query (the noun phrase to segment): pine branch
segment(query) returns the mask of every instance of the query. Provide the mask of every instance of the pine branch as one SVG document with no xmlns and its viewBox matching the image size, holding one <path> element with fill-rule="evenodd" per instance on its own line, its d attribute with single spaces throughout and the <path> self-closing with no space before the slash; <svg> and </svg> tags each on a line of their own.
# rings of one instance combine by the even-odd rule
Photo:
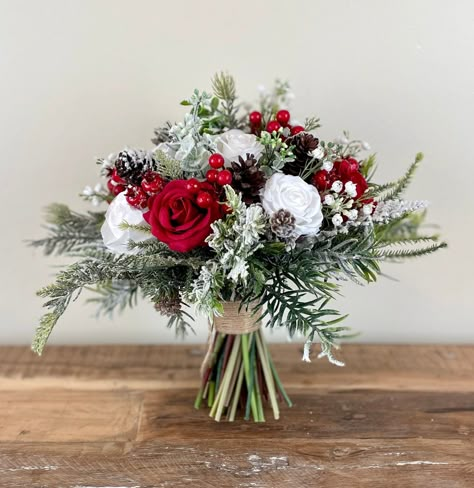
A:
<svg viewBox="0 0 474 488">
<path fill-rule="evenodd" d="M 87 247 L 102 247 L 103 244 L 100 232 L 100 228 L 104 219 L 104 212 L 89 212 L 86 214 L 81 214 L 71 211 L 68 206 L 56 203 L 49 206 L 46 210 L 46 220 L 48 224 L 46 228 L 50 235 L 43 239 L 28 241 L 29 245 L 33 247 L 43 247 L 46 255 L 56 254 L 58 255 L 67 253 Z"/>
<path fill-rule="evenodd" d="M 379 199 L 382 201 L 390 200 L 394 200 L 400 198 L 411 182 L 415 173 L 423 159 L 423 154 L 419 152 L 416 156 L 415 160 L 410 166 L 402 178 L 395 182 L 389 183 L 384 186 L 391 189 L 388 193 L 384 195 Z M 380 186 L 379 188 L 379 195 L 380 193 Z"/>
<path fill-rule="evenodd" d="M 418 257 L 434 253 L 438 250 L 447 247 L 447 244 L 444 242 L 440 242 L 442 243 L 432 244 L 432 245 L 416 249 L 383 250 L 378 253 L 381 259 L 392 260 L 396 260 L 409 258 Z"/>
<path fill-rule="evenodd" d="M 110 281 L 99 284 L 94 287 L 88 287 L 88 289 L 99 295 L 97 296 L 86 300 L 86 303 L 93 303 L 98 305 L 97 316 L 104 315 L 112 316 L 115 310 L 122 311 L 127 307 L 133 308 L 136 305 L 138 296 L 138 286 L 136 282 L 129 280 L 112 280 Z"/>
<path fill-rule="evenodd" d="M 217 111 L 222 115 L 222 117 L 224 126 L 228 128 L 235 128 L 239 127 L 239 121 L 237 118 L 238 107 L 236 104 L 237 97 L 236 92 L 235 81 L 232 76 L 224 72 L 220 72 L 215 75 L 212 80 L 212 85 L 214 94 L 221 102 L 222 108 Z"/>
</svg>

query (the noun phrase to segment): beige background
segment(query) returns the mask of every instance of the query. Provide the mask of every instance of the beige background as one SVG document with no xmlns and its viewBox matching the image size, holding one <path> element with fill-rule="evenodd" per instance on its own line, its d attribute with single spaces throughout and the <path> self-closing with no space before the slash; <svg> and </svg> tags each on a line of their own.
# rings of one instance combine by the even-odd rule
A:
<svg viewBox="0 0 474 488">
<path fill-rule="evenodd" d="M 404 342 L 473 341 L 473 163 L 473 2 L 460 0 L 348 1 L 186 1 L 46 0 L 38 1 L 0 0 L 0 167 L 2 232 L 0 254 L 1 343 L 28 343 L 42 308 L 33 291 L 50 280 L 55 262 L 24 246 L 22 240 L 41 236 L 42 208 L 51 201 L 63 201 L 81 210 L 86 207 L 77 196 L 84 186 L 98 181 L 94 156 L 105 155 L 126 145 L 149 147 L 154 126 L 181 118 L 184 112 L 177 103 L 195 87 L 208 88 L 210 75 L 223 68 L 235 74 L 242 97 L 253 100 L 259 83 L 270 85 L 275 76 L 291 79 L 296 98 L 292 112 L 298 119 L 315 113 L 323 119 L 322 138 L 332 138 L 345 129 L 370 142 L 381 163 L 379 178 L 383 180 L 399 176 L 420 149 L 427 157 L 409 196 L 432 201 L 431 220 L 440 224 L 451 248 L 434 256 L 402 266 L 386 266 L 386 272 L 400 282 L 383 279 L 369 289 L 348 286 L 337 306 L 351 314 L 348 323 L 363 333 L 359 340 Z M 173 334 L 147 303 L 113 321 L 93 319 L 93 310 L 74 303 L 51 338 L 55 343 L 144 342 L 173 341 Z M 191 340 L 204 340 L 205 328 L 203 319 L 197 323 L 198 336 Z M 284 341 L 284 330 L 273 336 Z"/>
</svg>

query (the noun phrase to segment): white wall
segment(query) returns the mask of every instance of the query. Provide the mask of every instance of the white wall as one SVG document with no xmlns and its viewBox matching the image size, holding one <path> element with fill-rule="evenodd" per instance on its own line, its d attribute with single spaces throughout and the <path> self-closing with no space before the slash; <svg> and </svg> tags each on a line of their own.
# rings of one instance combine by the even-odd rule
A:
<svg viewBox="0 0 474 488">
<path fill-rule="evenodd" d="M 322 138 L 331 138 L 345 129 L 370 142 L 379 155 L 381 180 L 393 178 L 402 173 L 419 149 L 427 157 L 409 196 L 432 201 L 431 220 L 440 224 L 451 248 L 427 259 L 385 268 L 398 282 L 383 279 L 369 289 L 349 286 L 337 305 L 351 314 L 348 323 L 364 333 L 359 340 L 404 342 L 415 341 L 474 341 L 473 298 L 473 88 L 473 30 L 474 2 L 466 0 L 343 1 L 220 1 L 14 0 L 0 0 L 0 167 L 2 232 L 0 241 L 1 299 L 0 343 L 28 343 L 41 312 L 41 302 L 33 292 L 51 279 L 55 262 L 24 246 L 22 240 L 41 237 L 42 208 L 51 201 L 61 201 L 83 210 L 85 206 L 76 195 L 84 186 L 97 180 L 96 155 L 105 155 L 126 145 L 149 147 L 153 128 L 167 120 L 178 120 L 184 113 L 177 103 L 195 87 L 208 88 L 211 74 L 225 68 L 236 76 L 241 96 L 252 100 L 260 83 L 270 84 L 276 76 L 291 79 L 296 96 L 293 112 L 300 118 L 317 113 L 323 120 Z M 146 342 L 172 341 L 173 335 L 147 303 L 113 321 L 92 319 L 92 309 L 74 303 L 51 338 L 55 343 Z M 198 340 L 204 339 L 206 328 L 203 320 L 197 324 Z"/>
</svg>

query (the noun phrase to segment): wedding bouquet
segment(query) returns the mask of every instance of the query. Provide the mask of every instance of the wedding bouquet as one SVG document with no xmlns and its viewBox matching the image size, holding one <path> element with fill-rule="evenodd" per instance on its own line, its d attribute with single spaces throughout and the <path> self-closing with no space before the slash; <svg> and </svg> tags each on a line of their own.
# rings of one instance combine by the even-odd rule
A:
<svg viewBox="0 0 474 488">
<path fill-rule="evenodd" d="M 336 365 L 343 365 L 333 354 L 340 340 L 350 335 L 339 312 L 328 305 L 346 279 L 361 284 L 377 280 L 380 262 L 427 255 L 445 246 L 436 236 L 421 232 L 427 202 L 403 200 L 402 196 L 423 157 L 419 153 L 400 180 L 383 184 L 374 182 L 375 155 L 364 155 L 370 148 L 366 142 L 351 139 L 348 133 L 333 141 L 322 141 L 314 133 L 320 126 L 317 117 L 297 123 L 287 109 L 292 96 L 287 83 L 277 82 L 272 92 L 262 92 L 256 111 L 238 103 L 233 77 L 221 72 L 212 79 L 212 93 L 196 91 L 180 104 L 190 108 L 183 121 L 156 129 L 153 150 L 126 148 L 97 162 L 106 184 L 86 188 L 81 196 L 104 209 L 80 214 L 59 203 L 48 208 L 48 237 L 30 243 L 44 248 L 46 254 L 64 254 L 78 260 L 58 273 L 55 283 L 38 291 L 49 311 L 42 317 L 31 348 L 40 355 L 59 317 L 84 288 L 97 293 L 91 300 L 106 314 L 134 305 L 139 295 L 149 299 L 157 311 L 169 317 L 169 324 L 184 334 L 193 320 L 189 307 L 210 317 L 208 350 L 201 369 L 201 385 L 194 405 L 199 408 L 205 401 L 213 418 L 234 420 L 239 409 L 247 420 L 264 421 L 264 403 L 270 403 L 274 418 L 279 418 L 279 402 L 291 403 L 279 379 L 260 326 L 286 327 L 290 335 L 305 335 L 303 360 L 310 361 L 310 346 L 316 339 L 320 345 L 320 354 Z"/>
</svg>

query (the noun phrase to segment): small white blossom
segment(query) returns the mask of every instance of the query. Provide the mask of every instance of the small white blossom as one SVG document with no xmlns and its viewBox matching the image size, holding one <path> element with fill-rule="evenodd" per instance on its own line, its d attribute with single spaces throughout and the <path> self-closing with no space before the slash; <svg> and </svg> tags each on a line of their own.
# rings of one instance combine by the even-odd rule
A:
<svg viewBox="0 0 474 488">
<path fill-rule="evenodd" d="M 327 194 L 324 198 L 324 203 L 329 206 L 333 205 L 335 201 L 334 196 L 330 194 Z"/>
<path fill-rule="evenodd" d="M 333 141 L 337 144 L 345 145 L 349 143 L 349 141 L 347 137 L 343 135 L 338 137 Z"/>
<path fill-rule="evenodd" d="M 348 181 L 347 183 L 346 181 L 344 188 L 345 188 L 345 192 L 351 197 L 353 198 L 357 196 L 357 193 L 356 184 L 350 181 Z"/>
<path fill-rule="evenodd" d="M 340 226 L 343 222 L 343 219 L 341 215 L 339 214 L 335 214 L 332 218 L 332 222 L 335 227 L 336 227 Z"/>
<path fill-rule="evenodd" d="M 328 172 L 330 172 L 333 168 L 334 164 L 333 162 L 329 160 L 326 160 L 323 162 L 322 169 Z"/>
<path fill-rule="evenodd" d="M 257 86 L 257 90 L 261 95 L 262 93 L 262 95 L 267 93 L 267 90 L 265 86 L 266 85 L 260 84 Z"/>
<path fill-rule="evenodd" d="M 362 141 L 361 144 L 362 149 L 367 150 L 367 151 L 371 149 L 371 147 L 369 143 L 365 141 Z"/>
<path fill-rule="evenodd" d="M 82 195 L 87 196 L 92 196 L 94 193 L 94 191 L 92 187 L 88 185 L 86 185 L 82 193 Z"/>
<path fill-rule="evenodd" d="M 324 149 L 320 146 L 317 147 L 317 148 L 312 151 L 311 152 L 312 156 L 317 159 L 321 159 L 324 155 Z"/>
<path fill-rule="evenodd" d="M 367 216 L 372 214 L 373 208 L 373 203 L 368 203 L 370 204 L 365 204 L 362 208 L 362 210 L 363 214 Z"/>
<path fill-rule="evenodd" d="M 352 222 L 358 218 L 358 210 L 356 209 L 352 209 L 346 212 L 347 216 Z"/>
<path fill-rule="evenodd" d="M 340 180 L 338 180 L 334 182 L 331 187 L 331 190 L 336 193 L 340 193 L 341 192 L 343 188 L 343 184 L 342 183 Z"/>
</svg>

